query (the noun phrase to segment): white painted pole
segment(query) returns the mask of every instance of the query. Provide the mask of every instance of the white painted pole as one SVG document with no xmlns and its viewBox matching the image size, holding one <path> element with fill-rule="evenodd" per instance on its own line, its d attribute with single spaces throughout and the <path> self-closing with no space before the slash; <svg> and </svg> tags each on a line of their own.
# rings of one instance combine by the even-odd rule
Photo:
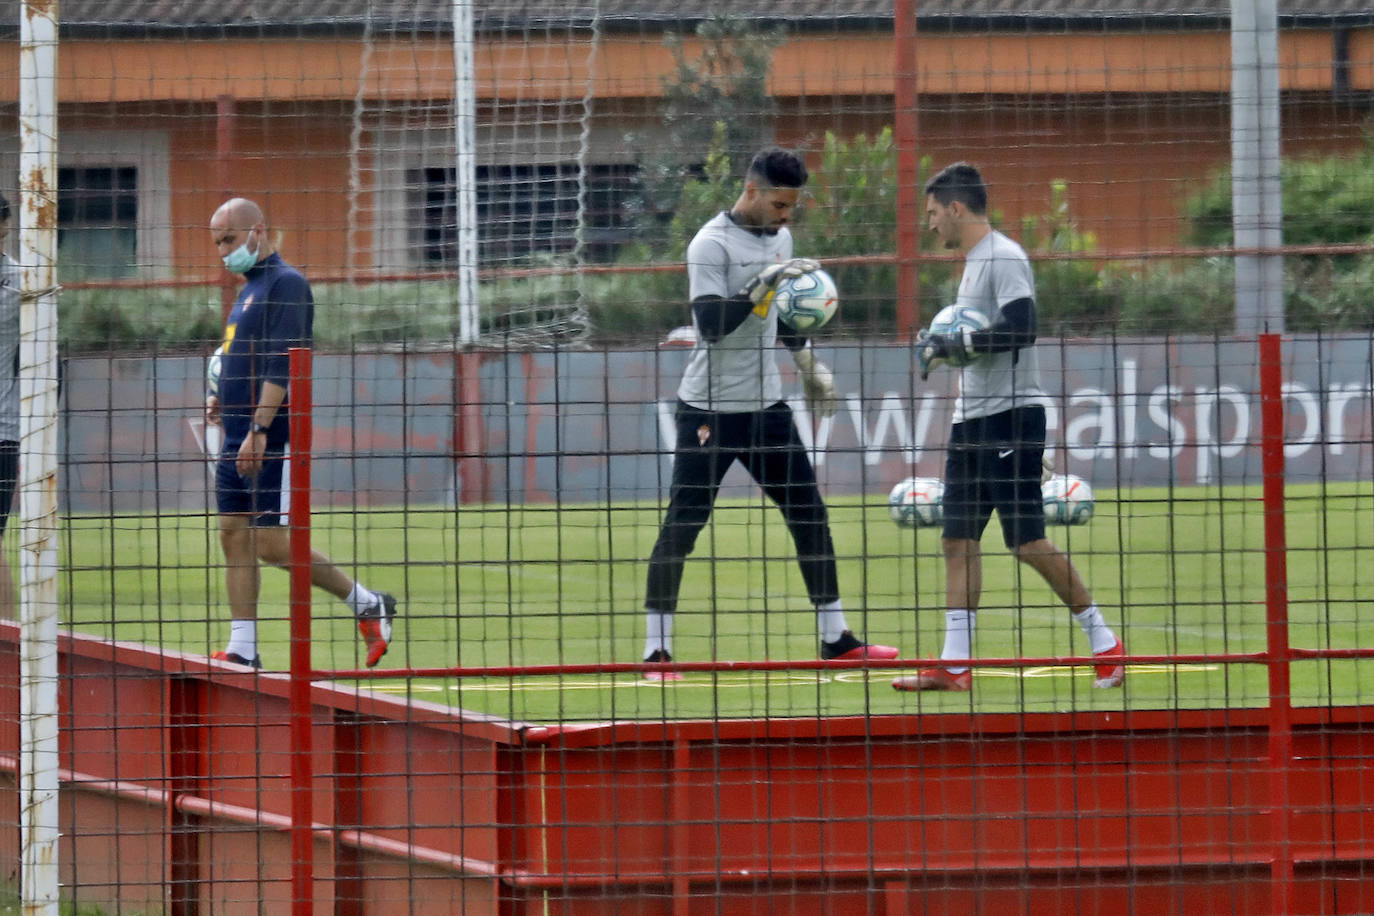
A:
<svg viewBox="0 0 1374 916">
<path fill-rule="evenodd" d="M 56 247 L 57 243 L 57 1 L 24 0 L 20 25 L 20 166 L 19 251 L 22 270 L 20 336 L 21 443 L 19 488 L 20 582 L 20 753 L 21 899 L 25 916 L 57 916 L 59 909 L 58 698 L 57 675 L 57 379 Z"/>
<path fill-rule="evenodd" d="M 466 345 L 476 344 L 480 333 L 478 286 L 478 253 L 476 191 L 476 97 L 474 55 L 474 21 L 472 0 L 454 0 L 453 14 L 454 93 L 456 241 L 459 311 L 459 340 Z"/>
<path fill-rule="evenodd" d="M 1231 94 L 1232 188 L 1234 244 L 1238 248 L 1276 251 L 1282 244 L 1282 202 L 1280 168 L 1280 111 L 1277 0 L 1231 0 L 1232 90 Z M 1284 331 L 1282 253 L 1236 256 L 1235 261 L 1235 332 L 1244 335 Z"/>
</svg>

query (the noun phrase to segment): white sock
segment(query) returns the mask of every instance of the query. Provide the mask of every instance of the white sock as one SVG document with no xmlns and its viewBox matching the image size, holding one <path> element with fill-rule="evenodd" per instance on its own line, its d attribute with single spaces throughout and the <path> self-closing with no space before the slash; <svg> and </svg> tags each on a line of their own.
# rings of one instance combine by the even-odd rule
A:
<svg viewBox="0 0 1374 916">
<path fill-rule="evenodd" d="M 356 583 L 344 601 L 352 610 L 355 616 L 360 616 L 367 612 L 374 610 L 380 602 L 379 596 L 369 590 L 360 583 Z"/>
<path fill-rule="evenodd" d="M 1115 633 L 1106 623 L 1098 606 L 1094 603 L 1081 613 L 1071 615 L 1078 623 L 1089 642 L 1091 650 L 1094 654 L 1112 649 L 1116 645 L 1117 639 Z"/>
<path fill-rule="evenodd" d="M 961 608 L 948 610 L 946 614 L 946 627 L 944 647 L 941 656 L 943 658 L 972 658 L 972 635 L 976 622 L 976 612 Z M 946 669 L 951 674 L 959 674 L 969 670 L 965 667 L 951 667 Z"/>
<path fill-rule="evenodd" d="M 661 650 L 671 655 L 671 645 L 673 622 L 673 614 L 646 608 L 646 639 L 643 657 L 646 659 L 656 651 Z"/>
<path fill-rule="evenodd" d="M 225 651 L 237 655 L 250 662 L 257 656 L 256 641 L 257 620 L 253 619 L 232 619 L 231 624 L 231 635 Z"/>
<path fill-rule="evenodd" d="M 848 628 L 840 599 L 829 603 L 818 606 L 816 612 L 818 629 L 823 642 L 832 643 L 838 640 Z"/>
</svg>

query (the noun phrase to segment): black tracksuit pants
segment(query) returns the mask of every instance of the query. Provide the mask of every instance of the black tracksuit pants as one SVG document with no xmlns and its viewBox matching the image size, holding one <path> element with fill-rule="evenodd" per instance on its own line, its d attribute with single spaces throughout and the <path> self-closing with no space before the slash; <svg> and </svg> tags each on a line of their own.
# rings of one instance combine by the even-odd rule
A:
<svg viewBox="0 0 1374 916">
<path fill-rule="evenodd" d="M 803 578 L 812 603 L 819 606 L 839 599 L 835 555 L 827 514 L 809 458 L 797 432 L 790 408 L 781 401 L 759 412 L 719 413 L 701 410 L 679 401 L 676 413 L 677 438 L 668 509 L 649 561 L 645 608 L 666 613 L 675 612 L 686 557 L 692 552 L 699 533 L 709 520 L 721 482 L 734 461 L 738 459 L 781 511 L 794 541 Z"/>
</svg>

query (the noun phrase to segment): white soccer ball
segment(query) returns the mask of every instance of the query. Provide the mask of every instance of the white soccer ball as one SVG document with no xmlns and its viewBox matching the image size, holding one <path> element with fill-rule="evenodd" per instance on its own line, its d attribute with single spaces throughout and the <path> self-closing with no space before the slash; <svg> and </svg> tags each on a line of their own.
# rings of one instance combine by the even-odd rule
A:
<svg viewBox="0 0 1374 916">
<path fill-rule="evenodd" d="M 1053 475 L 1042 487 L 1042 501 L 1046 523 L 1065 525 L 1086 525 L 1093 517 L 1095 505 L 1092 489 L 1086 481 L 1074 475 Z"/>
<path fill-rule="evenodd" d="M 990 323 L 986 316 L 976 309 L 955 304 L 947 306 L 940 311 L 931 322 L 929 329 L 931 334 L 948 335 L 961 335 L 964 330 L 980 330 L 988 328 Z M 959 367 L 967 365 L 975 359 L 975 355 L 968 358 L 951 357 L 946 360 L 949 365 Z"/>
<path fill-rule="evenodd" d="M 206 370 L 206 388 L 209 395 L 218 397 L 222 363 L 223 346 L 219 346 L 209 357 Z"/>
<path fill-rule="evenodd" d="M 832 319 L 838 308 L 838 293 L 833 278 L 825 271 L 819 269 L 796 277 L 785 277 L 777 283 L 772 301 L 782 321 L 797 331 L 811 331 L 822 327 Z"/>
<path fill-rule="evenodd" d="M 898 526 L 906 528 L 931 527 L 940 525 L 943 519 L 942 504 L 945 484 L 937 478 L 921 477 L 910 477 L 899 482 L 890 492 L 888 501 L 891 518 Z"/>
</svg>

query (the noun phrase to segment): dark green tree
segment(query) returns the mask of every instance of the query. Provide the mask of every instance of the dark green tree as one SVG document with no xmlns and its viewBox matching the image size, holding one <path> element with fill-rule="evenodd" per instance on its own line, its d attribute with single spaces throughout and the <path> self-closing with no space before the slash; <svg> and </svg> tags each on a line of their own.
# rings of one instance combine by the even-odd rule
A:
<svg viewBox="0 0 1374 916">
<path fill-rule="evenodd" d="M 697 24 L 692 37 L 670 32 L 664 41 L 674 59 L 674 70 L 663 79 L 662 138 L 654 142 L 632 136 L 626 139 L 633 146 L 653 148 L 639 162 L 642 191 L 635 216 L 642 245 L 628 254 L 631 260 L 658 260 L 667 256 L 669 224 L 690 181 L 702 179 L 709 148 L 724 156 L 731 177 L 741 177 L 754 151 L 771 142 L 777 106 L 766 88 L 774 50 L 786 39 L 782 27 L 762 28 L 754 21 L 721 11 Z"/>
</svg>

